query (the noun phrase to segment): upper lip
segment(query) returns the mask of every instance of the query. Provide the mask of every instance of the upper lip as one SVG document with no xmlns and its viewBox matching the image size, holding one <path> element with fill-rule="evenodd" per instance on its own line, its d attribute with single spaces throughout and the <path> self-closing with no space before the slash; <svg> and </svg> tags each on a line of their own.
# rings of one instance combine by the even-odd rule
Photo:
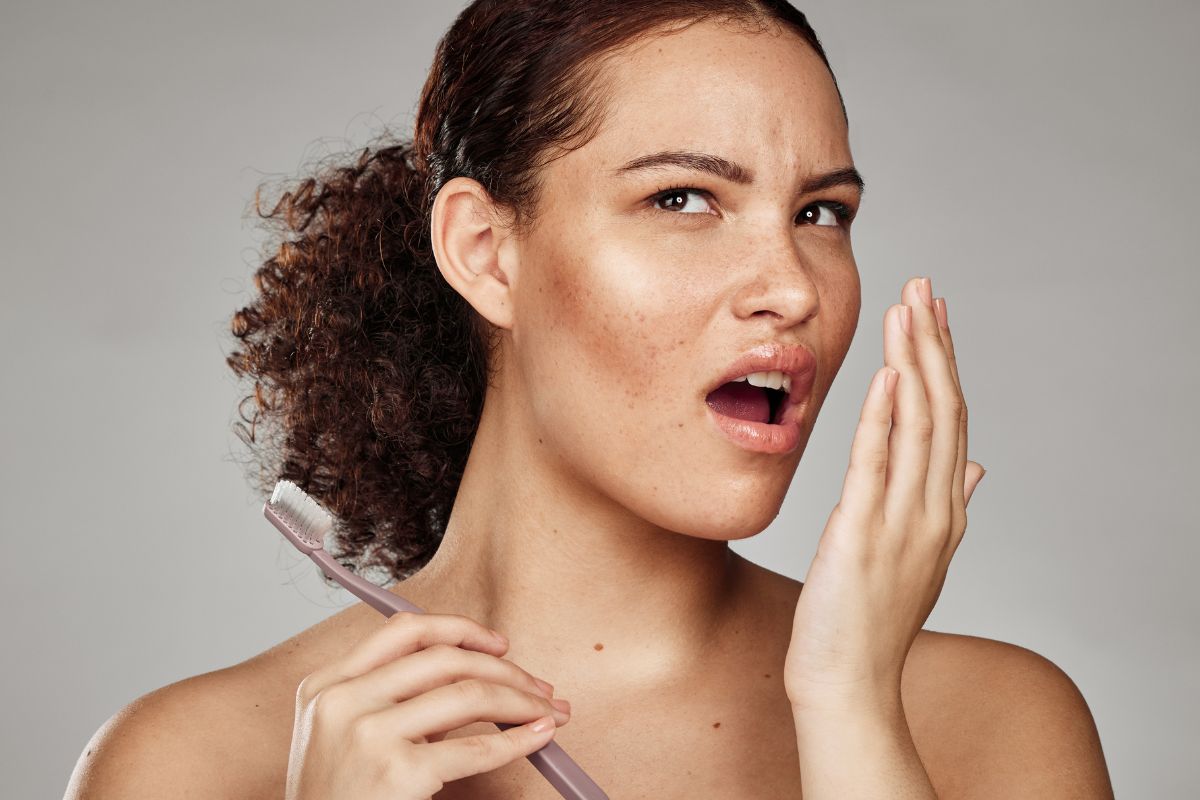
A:
<svg viewBox="0 0 1200 800">
<path fill-rule="evenodd" d="M 782 343 L 766 343 L 751 348 L 733 361 L 715 382 L 706 389 L 705 396 L 724 384 L 753 372 L 780 371 L 790 377 L 790 389 L 787 402 L 789 406 L 798 403 L 804 399 L 811 389 L 817 363 L 815 355 L 807 348 L 801 345 L 786 345 Z"/>
</svg>

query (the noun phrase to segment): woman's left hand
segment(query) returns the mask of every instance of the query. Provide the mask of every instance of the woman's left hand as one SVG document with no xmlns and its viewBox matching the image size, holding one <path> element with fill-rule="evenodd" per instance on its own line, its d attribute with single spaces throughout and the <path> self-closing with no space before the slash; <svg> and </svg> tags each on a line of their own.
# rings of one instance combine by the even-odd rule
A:
<svg viewBox="0 0 1200 800">
<path fill-rule="evenodd" d="M 881 367 L 870 386 L 855 435 L 841 496 L 824 529 L 797 604 L 784 673 L 786 693 L 795 710 L 867 710 L 899 702 L 901 673 L 909 650 L 940 594 L 950 561 L 967 527 L 966 505 L 985 470 L 967 457 L 967 411 L 960 385 L 951 335 L 935 313 L 929 281 L 911 278 L 901 290 L 901 302 L 885 313 L 884 364 L 895 369 L 894 399 L 884 389 L 890 371 Z M 906 306 L 911 308 L 911 338 L 902 327 L 901 314 Z"/>
</svg>

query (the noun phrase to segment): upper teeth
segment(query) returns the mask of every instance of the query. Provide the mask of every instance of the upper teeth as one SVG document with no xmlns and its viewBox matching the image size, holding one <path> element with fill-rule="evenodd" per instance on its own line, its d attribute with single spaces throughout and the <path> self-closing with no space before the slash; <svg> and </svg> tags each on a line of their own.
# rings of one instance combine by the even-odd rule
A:
<svg viewBox="0 0 1200 800">
<path fill-rule="evenodd" d="M 790 393 L 791 380 L 790 376 L 781 371 L 769 371 L 767 372 L 754 372 L 736 379 L 735 382 L 747 381 L 750 385 L 775 389 L 781 389 L 786 393 Z"/>
</svg>

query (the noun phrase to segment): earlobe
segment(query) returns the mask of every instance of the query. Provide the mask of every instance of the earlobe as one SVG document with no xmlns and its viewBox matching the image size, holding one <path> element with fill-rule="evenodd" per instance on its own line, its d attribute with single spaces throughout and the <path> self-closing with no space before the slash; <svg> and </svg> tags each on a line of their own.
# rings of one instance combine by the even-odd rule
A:
<svg viewBox="0 0 1200 800">
<path fill-rule="evenodd" d="M 498 220 L 493 203 L 486 190 L 477 181 L 459 176 L 451 179 L 437 192 L 432 209 L 431 242 L 436 264 L 446 281 L 473 306 L 478 313 L 498 328 L 511 329 L 510 278 L 501 266 L 500 245 L 506 232 Z"/>
</svg>

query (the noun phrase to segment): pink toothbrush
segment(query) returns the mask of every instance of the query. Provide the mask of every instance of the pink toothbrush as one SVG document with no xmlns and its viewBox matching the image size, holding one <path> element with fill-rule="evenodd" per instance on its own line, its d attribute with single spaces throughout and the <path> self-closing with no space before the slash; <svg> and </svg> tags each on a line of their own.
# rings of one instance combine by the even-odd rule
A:
<svg viewBox="0 0 1200 800">
<path fill-rule="evenodd" d="M 320 569 L 352 593 L 388 617 L 400 610 L 424 614 L 422 609 L 402 598 L 377 586 L 347 570 L 323 549 L 324 536 L 332 528 L 333 518 L 328 512 L 292 481 L 282 480 L 277 482 L 270 499 L 264 506 L 264 515 L 293 544 L 316 563 Z M 555 741 L 551 741 L 526 757 L 542 773 L 553 787 L 567 800 L 609 800 L 608 796 Z M 500 729 L 518 727 L 511 723 L 495 722 Z"/>
</svg>

